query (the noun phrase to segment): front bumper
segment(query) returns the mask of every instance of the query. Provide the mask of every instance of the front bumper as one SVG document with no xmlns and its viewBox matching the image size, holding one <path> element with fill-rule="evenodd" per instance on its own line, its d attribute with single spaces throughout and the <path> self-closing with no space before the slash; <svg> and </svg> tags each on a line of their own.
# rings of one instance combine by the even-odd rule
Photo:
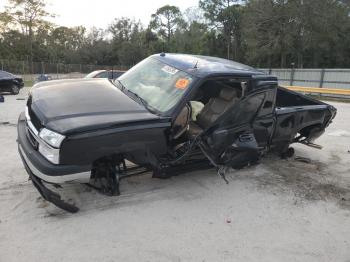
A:
<svg viewBox="0 0 350 262">
<path fill-rule="evenodd" d="M 24 112 L 19 117 L 17 130 L 18 132 L 18 149 L 23 162 L 26 167 L 27 171 L 30 170 L 33 175 L 46 182 L 55 184 L 59 184 L 73 182 L 85 183 L 89 182 L 91 166 L 60 165 L 55 165 L 46 160 L 32 145 L 29 141 L 26 134 L 27 128 Z"/>
<path fill-rule="evenodd" d="M 46 182 L 54 184 L 58 184 L 72 182 L 88 183 L 90 179 L 90 174 L 91 166 L 72 166 L 54 165 L 47 161 L 32 145 L 28 140 L 26 132 L 28 132 L 24 113 L 22 113 L 19 118 L 18 123 L 18 147 L 19 153 L 25 168 L 33 184 L 37 189 L 43 198 L 60 208 L 69 212 L 74 213 L 80 209 L 75 206 L 65 202 L 61 199 L 60 195 L 47 188 L 43 182 Z"/>
<path fill-rule="evenodd" d="M 60 195 L 47 188 L 43 183 L 43 181 L 39 178 L 35 176 L 25 161 L 22 154 L 20 152 L 20 155 L 24 164 L 26 170 L 33 184 L 39 192 L 44 199 L 52 203 L 58 207 L 66 211 L 73 213 L 79 212 L 79 208 L 66 202 L 62 200 Z"/>
</svg>

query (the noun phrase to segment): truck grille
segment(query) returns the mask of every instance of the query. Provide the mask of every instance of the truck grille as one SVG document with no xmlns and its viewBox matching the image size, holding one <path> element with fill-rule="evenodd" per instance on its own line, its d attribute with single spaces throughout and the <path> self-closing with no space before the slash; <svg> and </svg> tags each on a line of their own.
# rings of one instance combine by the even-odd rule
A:
<svg viewBox="0 0 350 262">
<path fill-rule="evenodd" d="M 32 108 L 28 107 L 28 112 L 32 123 L 37 130 L 40 130 L 42 127 L 41 123 L 37 116 L 35 114 L 31 109 Z"/>
<path fill-rule="evenodd" d="M 35 150 L 37 150 L 39 145 L 38 141 L 37 141 L 35 136 L 32 132 L 28 126 L 26 126 L 26 133 L 28 140 Z"/>
<path fill-rule="evenodd" d="M 31 95 L 28 99 L 27 103 L 28 113 L 32 123 L 37 130 L 38 130 L 39 132 L 42 127 L 41 123 L 39 119 L 33 111 L 31 107 L 32 99 Z"/>
</svg>

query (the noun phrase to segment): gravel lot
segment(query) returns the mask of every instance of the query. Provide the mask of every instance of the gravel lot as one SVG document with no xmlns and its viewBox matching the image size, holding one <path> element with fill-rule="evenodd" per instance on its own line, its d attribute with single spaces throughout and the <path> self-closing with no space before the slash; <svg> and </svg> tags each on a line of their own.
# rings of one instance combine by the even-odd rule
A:
<svg viewBox="0 0 350 262">
<path fill-rule="evenodd" d="M 82 185 L 67 185 L 61 192 L 66 198 L 72 199 L 82 210 L 74 215 L 65 213 L 43 200 L 28 179 L 17 152 L 16 137 L 16 121 L 25 104 L 25 100 L 28 89 L 24 89 L 19 96 L 5 95 L 5 103 L 0 103 L 0 122 L 10 122 L 0 125 L 0 262 L 21 261 L 197 261 L 338 261 L 350 262 L 350 104 L 333 103 L 339 111 L 335 121 L 317 142 L 325 147 L 322 151 L 296 144 L 296 156 L 309 157 L 310 163 L 301 162 L 294 159 L 282 160 L 274 156 L 267 156 L 260 165 L 242 170 L 230 172 L 227 177 L 230 182 L 227 186 L 216 174 L 214 170 L 192 172 L 166 180 L 152 179 L 149 174 L 123 180 L 121 185 L 122 197 L 106 197 Z"/>
</svg>

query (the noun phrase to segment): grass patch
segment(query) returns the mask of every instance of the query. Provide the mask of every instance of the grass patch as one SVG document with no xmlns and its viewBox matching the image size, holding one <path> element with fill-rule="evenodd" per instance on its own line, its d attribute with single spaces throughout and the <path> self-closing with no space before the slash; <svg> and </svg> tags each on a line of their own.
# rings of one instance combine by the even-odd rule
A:
<svg viewBox="0 0 350 262">
<path fill-rule="evenodd" d="M 32 87 L 34 83 L 34 81 L 32 80 L 25 80 L 24 82 L 24 86 L 27 87 Z"/>
</svg>

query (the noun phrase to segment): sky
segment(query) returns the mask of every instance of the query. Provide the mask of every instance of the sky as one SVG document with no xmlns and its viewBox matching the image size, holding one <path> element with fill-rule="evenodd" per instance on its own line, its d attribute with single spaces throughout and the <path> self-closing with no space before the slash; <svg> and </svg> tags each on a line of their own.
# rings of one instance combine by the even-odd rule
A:
<svg viewBox="0 0 350 262">
<path fill-rule="evenodd" d="M 183 12 L 186 8 L 198 5 L 199 0 L 88 0 L 47 0 L 48 6 L 46 8 L 57 16 L 51 21 L 58 25 L 69 26 L 75 26 L 82 25 L 89 28 L 94 26 L 98 28 L 106 28 L 113 20 L 115 18 L 124 16 L 125 17 L 135 18 L 136 20 L 140 19 L 143 24 L 147 25 L 150 19 L 151 14 L 156 12 L 155 11 L 160 7 L 167 4 L 178 6 Z M 7 0 L 0 0 L 0 9 L 1 11 L 6 4 Z"/>
</svg>

